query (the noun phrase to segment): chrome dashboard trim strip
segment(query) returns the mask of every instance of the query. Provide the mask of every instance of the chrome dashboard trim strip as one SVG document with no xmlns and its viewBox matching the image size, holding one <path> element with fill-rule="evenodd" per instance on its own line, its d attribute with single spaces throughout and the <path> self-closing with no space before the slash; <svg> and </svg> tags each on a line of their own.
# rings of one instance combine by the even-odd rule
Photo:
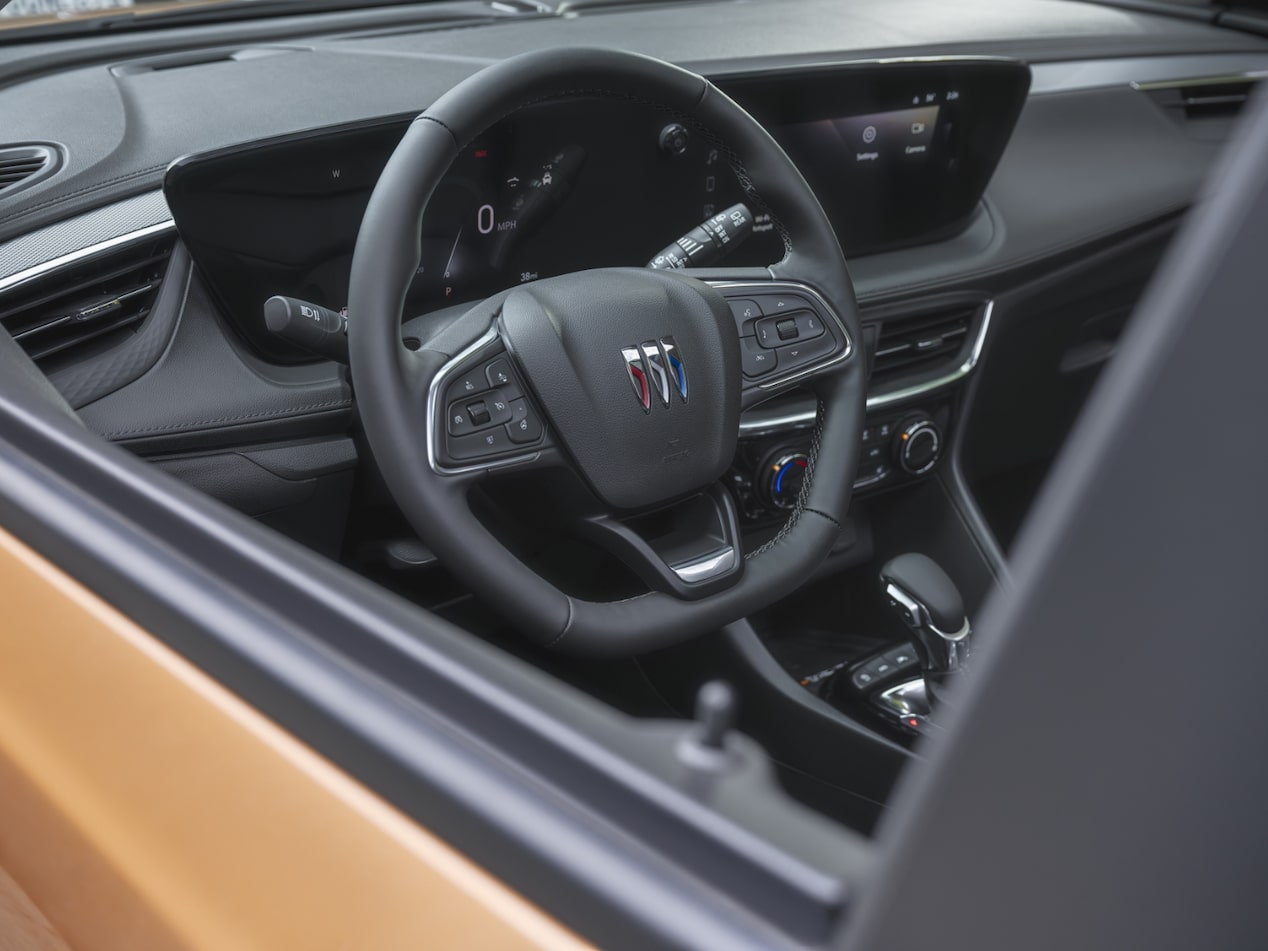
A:
<svg viewBox="0 0 1268 951">
<path fill-rule="evenodd" d="M 980 359 L 989 329 L 994 303 L 993 298 L 985 303 L 978 332 L 969 354 L 960 366 L 934 379 L 893 391 L 867 396 L 866 411 L 873 411 L 945 388 L 961 381 L 973 371 Z M 808 428 L 813 426 L 818 411 L 786 412 L 782 415 L 764 418 L 759 415 L 760 407 L 750 411 L 753 418 L 740 420 L 740 436 L 760 436 L 788 429 Z"/>
<path fill-rule="evenodd" d="M 31 266 L 0 279 L 0 295 L 27 282 L 125 246 L 175 230 L 174 220 L 168 219 L 144 228 L 126 233 L 50 259 L 36 265 Z"/>
<path fill-rule="evenodd" d="M 1268 76 L 1268 70 L 1251 70 L 1218 75 L 1208 75 L 1186 78 L 1152 81 L 1132 81 L 1129 86 L 1138 91 L 1158 91 L 1186 87 L 1228 84 L 1245 81 L 1259 82 Z"/>
</svg>

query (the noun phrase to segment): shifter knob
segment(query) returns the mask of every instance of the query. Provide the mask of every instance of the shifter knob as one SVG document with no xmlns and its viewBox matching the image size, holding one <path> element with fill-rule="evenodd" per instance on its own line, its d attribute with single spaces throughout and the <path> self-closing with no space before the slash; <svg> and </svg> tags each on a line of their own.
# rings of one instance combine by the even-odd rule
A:
<svg viewBox="0 0 1268 951">
<path fill-rule="evenodd" d="M 940 566 L 924 555 L 912 553 L 898 556 L 884 565 L 881 571 L 881 581 L 890 603 L 898 612 L 911 632 L 930 698 L 939 700 L 939 694 L 962 670 L 969 653 L 971 630 L 959 591 Z"/>
</svg>

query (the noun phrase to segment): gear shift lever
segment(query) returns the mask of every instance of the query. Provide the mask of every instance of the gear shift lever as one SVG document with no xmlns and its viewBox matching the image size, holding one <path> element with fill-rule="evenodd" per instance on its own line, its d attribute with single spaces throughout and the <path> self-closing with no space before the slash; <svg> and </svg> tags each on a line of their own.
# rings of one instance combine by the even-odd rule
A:
<svg viewBox="0 0 1268 951">
<path fill-rule="evenodd" d="M 896 609 L 910 630 L 922 671 L 929 700 L 941 700 L 946 688 L 960 676 L 969 653 L 971 630 L 958 589 L 942 569 L 931 559 L 921 554 L 912 553 L 898 556 L 884 565 L 881 571 L 881 581 L 891 605 Z"/>
</svg>

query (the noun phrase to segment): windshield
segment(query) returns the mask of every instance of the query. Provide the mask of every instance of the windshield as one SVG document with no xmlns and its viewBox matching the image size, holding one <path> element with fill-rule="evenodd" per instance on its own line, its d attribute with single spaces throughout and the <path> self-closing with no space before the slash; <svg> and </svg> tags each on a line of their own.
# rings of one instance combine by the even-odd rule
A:
<svg viewBox="0 0 1268 951">
<path fill-rule="evenodd" d="M 253 0 L 10 0 L 6 2 L 0 1 L 0 29 L 18 27 L 43 23 L 92 18 L 124 12 L 139 15 L 196 6 L 202 7 L 249 2 Z"/>
<path fill-rule="evenodd" d="M 126 29 L 151 25 L 164 25 L 170 20 L 181 22 L 192 20 L 221 20 L 303 12 L 319 12 L 328 10 L 418 1 L 414 0 L 379 0 L 373 3 L 355 0 L 6 0 L 0 0 L 0 35 L 19 36 L 44 33 L 49 30 L 76 32 L 103 29 Z"/>
</svg>

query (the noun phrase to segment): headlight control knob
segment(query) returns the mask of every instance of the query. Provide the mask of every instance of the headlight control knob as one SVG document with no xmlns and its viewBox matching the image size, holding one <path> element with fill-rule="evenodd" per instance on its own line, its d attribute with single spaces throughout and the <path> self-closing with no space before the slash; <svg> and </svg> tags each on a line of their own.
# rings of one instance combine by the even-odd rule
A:
<svg viewBox="0 0 1268 951">
<path fill-rule="evenodd" d="M 781 509 L 791 509 L 795 506 L 804 482 L 809 463 L 805 452 L 786 450 L 777 450 L 766 457 L 755 481 L 759 484 L 762 501 L 773 507 Z"/>
<path fill-rule="evenodd" d="M 921 475 L 927 473 L 936 465 L 941 453 L 943 440 L 941 432 L 935 422 L 927 417 L 919 417 L 906 422 L 897 435 L 895 443 L 896 462 L 901 469 L 911 475 Z"/>
</svg>

